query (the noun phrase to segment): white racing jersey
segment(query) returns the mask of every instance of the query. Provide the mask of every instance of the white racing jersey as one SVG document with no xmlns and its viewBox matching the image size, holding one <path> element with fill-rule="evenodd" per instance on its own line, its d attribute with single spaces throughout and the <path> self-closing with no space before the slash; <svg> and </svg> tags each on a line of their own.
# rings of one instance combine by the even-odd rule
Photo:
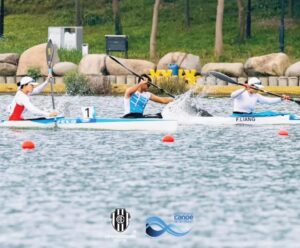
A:
<svg viewBox="0 0 300 248">
<path fill-rule="evenodd" d="M 276 98 L 262 96 L 262 95 L 256 93 L 252 94 L 250 94 L 247 90 L 243 89 L 238 89 L 240 90 L 235 91 L 231 94 L 231 98 L 235 99 L 234 100 L 234 107 L 233 111 L 236 112 L 246 113 L 250 113 L 254 112 L 256 104 L 258 103 L 267 104 L 273 104 L 281 102 L 281 98 L 276 97 Z"/>
<path fill-rule="evenodd" d="M 9 112 L 10 112 L 9 116 L 9 120 L 23 120 L 23 116 L 24 112 L 29 111 L 30 113 L 45 117 L 49 115 L 49 112 L 48 112 L 41 110 L 33 105 L 30 100 L 30 97 L 24 93 L 20 90 L 18 90 L 13 100 L 11 105 L 9 107 Z M 33 95 L 38 94 L 43 91 L 43 89 L 47 86 L 48 82 L 48 80 L 46 80 L 46 81 L 37 87 L 33 89 L 32 94 L 31 92 L 30 96 Z"/>
</svg>

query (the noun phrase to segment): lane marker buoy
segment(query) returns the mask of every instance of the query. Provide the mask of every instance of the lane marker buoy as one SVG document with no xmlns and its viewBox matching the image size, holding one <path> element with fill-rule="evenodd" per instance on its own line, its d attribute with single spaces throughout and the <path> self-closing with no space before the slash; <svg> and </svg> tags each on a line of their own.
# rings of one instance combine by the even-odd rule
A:
<svg viewBox="0 0 300 248">
<path fill-rule="evenodd" d="M 32 141 L 28 140 L 29 141 L 24 141 L 22 144 L 22 149 L 30 149 L 31 150 L 35 148 L 35 145 Z"/>
<path fill-rule="evenodd" d="M 170 143 L 175 141 L 174 137 L 173 136 L 168 134 L 169 135 L 165 135 L 162 139 L 163 142 L 169 142 Z"/>
<path fill-rule="evenodd" d="M 282 129 L 279 130 L 278 135 L 283 136 L 288 136 L 289 134 L 287 130 L 282 128 Z"/>
</svg>

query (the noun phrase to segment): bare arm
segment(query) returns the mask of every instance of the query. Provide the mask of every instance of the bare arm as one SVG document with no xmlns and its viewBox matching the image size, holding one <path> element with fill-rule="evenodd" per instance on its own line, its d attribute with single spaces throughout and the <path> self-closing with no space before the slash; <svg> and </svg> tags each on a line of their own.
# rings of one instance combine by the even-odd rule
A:
<svg viewBox="0 0 300 248">
<path fill-rule="evenodd" d="M 160 97 L 153 94 L 151 94 L 150 100 L 154 101 L 155 102 L 163 104 L 167 104 L 173 101 L 174 101 L 174 99 L 170 97 Z"/>
<path fill-rule="evenodd" d="M 125 91 L 125 93 L 124 97 L 128 99 L 129 98 L 130 98 L 132 94 L 133 94 L 141 87 L 141 83 L 138 84 L 129 88 Z"/>
</svg>

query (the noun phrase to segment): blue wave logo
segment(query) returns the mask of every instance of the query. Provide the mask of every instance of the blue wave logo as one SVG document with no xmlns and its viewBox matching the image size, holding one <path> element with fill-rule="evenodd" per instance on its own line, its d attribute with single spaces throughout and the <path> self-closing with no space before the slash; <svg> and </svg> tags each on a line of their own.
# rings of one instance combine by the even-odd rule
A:
<svg viewBox="0 0 300 248">
<path fill-rule="evenodd" d="M 156 216 L 152 216 L 154 217 L 149 217 L 146 221 L 146 234 L 150 236 L 151 237 L 156 237 L 160 236 L 164 233 L 166 232 L 174 236 L 179 237 L 187 235 L 190 231 L 191 230 L 185 231 L 184 232 L 181 228 L 174 224 L 167 224 L 160 218 Z"/>
</svg>

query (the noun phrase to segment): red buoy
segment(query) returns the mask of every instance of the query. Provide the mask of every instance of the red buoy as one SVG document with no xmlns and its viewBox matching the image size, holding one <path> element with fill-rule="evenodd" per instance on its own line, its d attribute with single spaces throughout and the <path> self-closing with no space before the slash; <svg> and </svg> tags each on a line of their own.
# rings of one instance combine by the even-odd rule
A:
<svg viewBox="0 0 300 248">
<path fill-rule="evenodd" d="M 162 140 L 164 142 L 174 142 L 175 140 L 173 136 L 171 135 L 165 135 Z"/>
<path fill-rule="evenodd" d="M 22 144 L 22 149 L 34 149 L 35 148 L 35 144 L 31 141 L 30 140 L 28 141 L 24 141 Z"/>
<path fill-rule="evenodd" d="M 288 131 L 284 129 L 280 129 L 278 133 L 278 135 L 284 136 L 288 136 L 289 135 Z"/>
</svg>

